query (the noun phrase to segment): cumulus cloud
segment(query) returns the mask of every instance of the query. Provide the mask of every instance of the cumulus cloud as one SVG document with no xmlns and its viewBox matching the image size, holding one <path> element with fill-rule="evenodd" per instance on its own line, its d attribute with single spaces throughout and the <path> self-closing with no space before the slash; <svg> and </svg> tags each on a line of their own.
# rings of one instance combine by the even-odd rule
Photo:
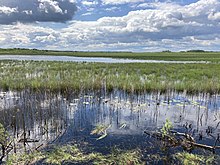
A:
<svg viewBox="0 0 220 165">
<path fill-rule="evenodd" d="M 171 50 L 180 50 L 196 48 L 199 49 L 219 49 L 220 45 L 220 22 L 219 18 L 220 8 L 220 2 L 217 0 L 200 0 L 199 2 L 184 6 L 173 3 L 153 3 L 150 9 L 131 11 L 126 15 L 119 17 L 103 17 L 95 21 L 71 21 L 67 26 L 60 29 L 56 29 L 41 27 L 33 25 L 26 25 L 22 24 L 12 25 L 2 25 L 0 29 L 0 43 L 3 45 L 7 43 L 14 45 L 22 44 L 31 47 L 51 48 L 55 49 L 74 50 L 114 50 L 137 51 L 157 51 L 170 49 Z M 6 12 L 11 10 L 5 9 Z M 16 40 L 12 40 L 12 38 L 16 38 Z"/>
<path fill-rule="evenodd" d="M 0 24 L 11 24 L 17 22 L 28 22 L 26 23 L 39 21 L 46 22 L 64 22 L 72 19 L 72 18 L 76 11 L 77 10 L 76 5 L 74 0 L 22 0 L 22 2 L 19 0 L 1 0 L 0 3 Z"/>
<path fill-rule="evenodd" d="M 105 17 L 101 18 L 96 21 L 75 21 L 71 23 L 69 27 L 62 29 L 62 39 L 66 45 L 77 45 L 77 43 L 81 43 L 88 47 L 88 46 L 97 48 L 98 46 L 103 47 L 111 47 L 115 49 L 122 48 L 138 47 L 145 50 L 147 46 L 155 48 L 155 43 L 157 43 L 159 48 L 163 46 L 167 48 L 168 45 L 172 50 L 175 44 L 178 47 L 192 46 L 189 44 L 193 43 L 198 46 L 209 46 L 213 43 L 218 43 L 220 36 L 220 26 L 219 22 L 220 2 L 217 0 L 201 0 L 197 2 L 189 5 L 182 6 L 175 3 L 153 3 L 152 8 L 150 9 L 131 11 L 126 15 L 121 17 Z M 173 41 L 173 44 L 167 45 L 164 41 Z M 195 36 L 193 41 L 192 39 L 188 42 L 191 36 Z M 209 35 L 209 40 L 205 39 Z M 203 40 L 205 42 L 198 42 Z M 204 35 L 204 38 L 200 37 Z M 213 42 L 209 41 L 213 40 Z"/>
<path fill-rule="evenodd" d="M 112 5 L 116 5 L 130 3 L 134 3 L 143 2 L 146 0 L 102 0 L 102 3 L 106 5 L 110 5 L 108 4 Z"/>
<path fill-rule="evenodd" d="M 58 42 L 59 36 L 59 31 L 57 31 L 51 28 L 47 27 L 35 26 L 37 25 L 31 24 L 26 24 L 18 23 L 15 25 L 1 25 L 0 32 L 0 42 L 2 47 L 22 47 L 31 48 L 33 47 L 38 48 L 42 48 L 46 46 L 47 45 L 53 44 L 56 42 Z"/>
<path fill-rule="evenodd" d="M 220 21 L 220 12 L 212 12 L 208 15 L 208 19 L 211 20 L 216 21 Z"/>
<path fill-rule="evenodd" d="M 98 1 L 94 1 L 94 0 L 93 1 L 83 0 L 81 3 L 86 6 L 94 6 L 98 4 Z"/>
</svg>

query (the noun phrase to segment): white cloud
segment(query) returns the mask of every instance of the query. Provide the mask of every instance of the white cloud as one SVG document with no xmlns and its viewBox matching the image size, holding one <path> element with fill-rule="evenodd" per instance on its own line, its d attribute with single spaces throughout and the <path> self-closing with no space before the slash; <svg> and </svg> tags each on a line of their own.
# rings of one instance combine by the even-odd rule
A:
<svg viewBox="0 0 220 165">
<path fill-rule="evenodd" d="M 38 0 L 39 4 L 38 9 L 42 12 L 49 13 L 51 11 L 55 13 L 59 13 L 62 14 L 64 13 L 62 9 L 60 7 L 58 2 L 57 1 L 45 0 Z"/>
<path fill-rule="evenodd" d="M 130 49 L 131 47 L 136 50 L 137 46 L 140 49 L 146 49 L 146 47 L 156 47 L 155 45 L 167 48 L 175 49 L 175 45 L 177 49 L 179 49 L 192 46 L 191 43 L 198 47 L 201 46 L 211 46 L 212 44 L 219 45 L 217 42 L 216 38 L 220 38 L 220 25 L 218 21 L 218 12 L 220 12 L 220 2 L 217 0 L 201 0 L 196 3 L 183 6 L 173 3 L 154 3 L 151 9 L 132 11 L 126 15 L 121 17 L 105 17 L 101 18 L 96 21 L 75 21 L 67 28 L 62 29 L 62 40 L 66 40 L 66 45 L 70 45 L 72 44 L 77 46 L 82 45 L 89 48 L 94 47 L 96 50 L 99 46 L 101 50 L 105 48 L 110 49 Z M 186 37 L 196 36 L 197 42 L 191 40 L 191 42 L 186 42 Z M 161 41 L 163 40 L 172 41 L 173 43 L 168 45 Z M 205 39 L 206 36 L 209 36 L 209 40 Z M 213 38 L 215 42 L 210 42 Z M 212 17 L 209 15 L 213 13 Z M 217 14 L 215 16 L 213 12 Z M 199 36 L 204 36 L 203 38 Z M 205 42 L 198 42 L 203 41 Z"/>
<path fill-rule="evenodd" d="M 45 43 L 48 44 L 53 44 L 59 37 L 59 32 L 52 29 L 29 24 L 25 24 L 19 23 L 15 25 L 1 25 L 0 32 L 0 41 L 3 47 L 24 47 L 28 48 L 35 47 L 44 47 Z"/>
<path fill-rule="evenodd" d="M 106 5 L 110 5 L 108 4 L 112 5 L 116 5 L 130 3 L 134 3 L 143 2 L 146 0 L 102 0 L 102 3 Z"/>
<path fill-rule="evenodd" d="M 72 18 L 75 13 L 77 8 L 76 9 L 75 1 L 69 0 L 22 0 L 22 4 L 20 0 L 1 0 L 0 3 L 0 24 L 11 24 L 17 22 L 34 22 L 39 21 L 46 22 L 50 21 L 51 22 L 64 22 L 72 19 Z"/>
<path fill-rule="evenodd" d="M 83 0 L 81 3 L 86 6 L 94 6 L 98 4 L 98 1 L 93 1 Z"/>
<path fill-rule="evenodd" d="M 13 47 L 17 47 L 23 44 L 28 47 L 47 48 L 73 50 L 110 50 L 143 51 L 157 51 L 171 49 L 169 50 L 200 49 L 220 49 L 220 25 L 219 21 L 220 3 L 218 0 L 205 1 L 207 0 L 201 0 L 196 3 L 183 6 L 172 3 L 154 3 L 154 6 L 150 9 L 131 11 L 126 15 L 121 17 L 103 17 L 95 21 L 71 21 L 65 28 L 55 29 L 45 27 L 41 27 L 38 25 L 26 25 L 22 24 L 10 25 L 0 25 L 0 41 L 1 45 L 8 45 Z M 12 40 L 16 37 L 18 41 Z"/>
<path fill-rule="evenodd" d="M 57 40 L 56 36 L 55 36 L 52 34 L 47 34 L 49 35 L 38 36 L 37 35 L 33 41 L 35 41 L 43 43 L 48 43 L 46 44 L 51 43 L 57 42 L 55 41 Z"/>
<path fill-rule="evenodd" d="M 183 13 L 184 11 L 186 15 L 191 16 L 206 16 L 210 14 L 208 13 L 219 11 L 220 9 L 220 1 L 218 0 L 201 0 L 199 1 L 186 6 L 183 9 Z M 181 8 L 180 9 L 181 11 Z"/>
<path fill-rule="evenodd" d="M 87 13 L 82 14 L 82 16 L 88 16 L 93 14 L 91 12 L 87 12 Z"/>
<path fill-rule="evenodd" d="M 120 11 L 121 9 L 121 8 L 114 6 L 112 7 L 104 9 L 107 11 Z"/>
<path fill-rule="evenodd" d="M 133 8 L 155 8 L 155 3 L 143 3 L 133 6 Z"/>
<path fill-rule="evenodd" d="M 9 14 L 17 13 L 18 12 L 17 8 L 12 8 L 4 6 L 0 6 L 0 14 L 11 15 Z"/>
<path fill-rule="evenodd" d="M 208 16 L 208 19 L 215 21 L 220 21 L 220 12 L 216 12 L 215 14 L 215 12 L 211 12 Z"/>
</svg>

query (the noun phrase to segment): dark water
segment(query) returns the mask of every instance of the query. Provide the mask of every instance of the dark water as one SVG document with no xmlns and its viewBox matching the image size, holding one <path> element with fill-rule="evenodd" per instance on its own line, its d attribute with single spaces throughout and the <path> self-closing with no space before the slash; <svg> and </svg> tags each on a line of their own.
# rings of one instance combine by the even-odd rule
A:
<svg viewBox="0 0 220 165">
<path fill-rule="evenodd" d="M 36 148 L 44 144 L 59 143 L 63 144 L 71 142 L 79 142 L 86 143 L 91 146 L 94 150 L 107 153 L 111 147 L 117 146 L 122 149 L 132 149 L 138 147 L 143 149 L 147 149 L 151 146 L 159 145 L 160 142 L 156 142 L 155 139 L 151 138 L 144 134 L 144 130 L 153 131 L 161 129 L 167 118 L 171 121 L 175 130 L 182 132 L 191 132 L 196 141 L 205 144 L 213 145 L 215 141 L 214 137 L 217 137 L 220 132 L 220 95 L 215 95 L 203 94 L 191 96 L 182 93 L 178 94 L 173 92 L 168 94 L 151 93 L 143 94 L 129 94 L 123 91 L 115 91 L 111 93 L 100 92 L 80 93 L 81 94 L 71 93 L 63 95 L 58 93 L 54 94 L 45 91 L 35 92 L 27 91 L 18 92 L 0 92 L 0 122 L 5 126 L 9 133 L 15 140 L 13 144 L 14 148 L 12 152 L 16 152 Z M 99 140 L 101 135 L 91 135 L 91 132 L 95 127 L 102 125 L 106 127 L 106 136 Z M 24 139 L 39 140 L 38 142 L 24 144 L 18 140 Z M 207 134 L 207 130 L 211 130 L 211 136 Z M 200 141 L 201 134 L 203 138 Z"/>
</svg>

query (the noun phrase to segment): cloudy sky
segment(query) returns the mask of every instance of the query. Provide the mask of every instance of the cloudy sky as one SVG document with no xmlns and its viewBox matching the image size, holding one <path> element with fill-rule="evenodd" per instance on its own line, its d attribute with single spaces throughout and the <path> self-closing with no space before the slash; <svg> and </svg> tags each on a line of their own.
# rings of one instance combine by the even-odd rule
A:
<svg viewBox="0 0 220 165">
<path fill-rule="evenodd" d="M 220 51 L 220 0 L 0 0 L 0 48 L 31 48 L 44 49 L 90 51 L 135 51 L 139 52 L 148 51 L 158 51 L 169 50 L 176 51 L 194 49 L 199 49 Z"/>
</svg>

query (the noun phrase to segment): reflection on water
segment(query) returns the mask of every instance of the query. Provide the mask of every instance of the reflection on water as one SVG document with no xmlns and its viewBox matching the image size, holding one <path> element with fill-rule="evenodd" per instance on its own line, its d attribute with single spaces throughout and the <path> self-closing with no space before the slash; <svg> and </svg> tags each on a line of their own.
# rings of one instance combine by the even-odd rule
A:
<svg viewBox="0 0 220 165">
<path fill-rule="evenodd" d="M 66 111 L 65 106 L 66 105 L 62 99 L 58 96 L 52 96 L 49 94 L 43 93 L 39 94 L 29 93 L 27 90 L 22 92 L 2 92 L 0 95 L 1 100 L 0 101 L 0 121 L 6 128 L 9 132 L 10 136 L 14 139 L 14 152 L 21 150 L 27 150 L 34 147 L 35 148 L 39 147 L 46 143 L 50 142 L 60 135 L 66 126 L 65 112 Z M 29 143 L 24 143 L 25 141 Z"/>
<path fill-rule="evenodd" d="M 187 131 L 192 133 L 196 139 L 203 143 L 213 145 L 214 141 L 212 136 L 217 137 L 220 130 L 220 96 L 216 95 L 202 94 L 194 96 L 188 96 L 182 92 L 181 94 L 175 93 L 161 94 L 157 93 L 139 94 L 131 94 L 121 91 L 115 91 L 109 94 L 102 92 L 83 94 L 67 94 L 69 95 L 54 94 L 47 92 L 37 92 L 24 91 L 20 92 L 0 92 L 0 122 L 4 124 L 12 137 L 15 138 L 14 145 L 14 152 L 25 149 L 38 148 L 44 144 L 53 142 L 60 143 L 64 143 L 72 141 L 78 138 L 85 138 L 85 141 L 91 142 L 95 145 L 107 145 L 113 146 L 114 144 L 126 146 L 140 146 L 147 145 L 146 135 L 143 134 L 144 130 L 156 130 L 161 128 L 164 124 L 167 118 L 173 123 L 174 129 L 179 130 L 183 132 Z M 103 125 L 107 127 L 106 132 L 106 136 L 101 140 L 99 136 L 90 134 L 93 129 L 98 125 Z M 211 131 L 211 136 L 206 134 Z M 28 143 L 24 143 L 25 139 Z"/>
<path fill-rule="evenodd" d="M 206 61 L 173 61 L 155 60 L 143 60 L 125 59 L 108 58 L 100 57 L 83 57 L 65 56 L 53 56 L 35 55 L 0 55 L 0 60 L 25 60 L 44 61 L 57 61 L 68 62 L 89 62 L 108 63 L 176 63 L 180 64 L 201 63 L 210 63 Z"/>
</svg>

